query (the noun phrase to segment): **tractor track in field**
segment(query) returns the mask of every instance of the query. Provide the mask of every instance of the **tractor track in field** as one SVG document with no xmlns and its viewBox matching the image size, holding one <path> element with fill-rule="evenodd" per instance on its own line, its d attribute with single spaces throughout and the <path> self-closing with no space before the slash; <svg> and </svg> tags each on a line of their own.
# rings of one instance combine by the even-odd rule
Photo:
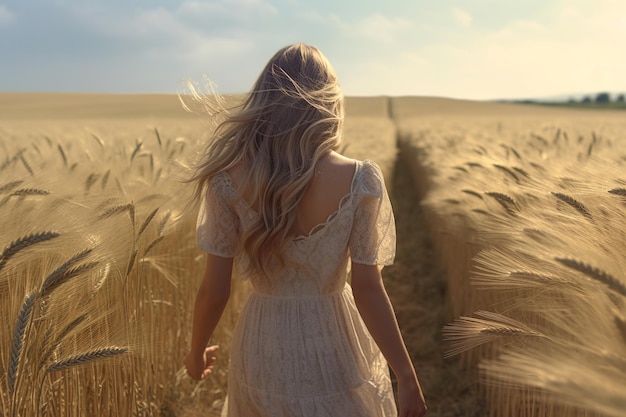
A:
<svg viewBox="0 0 626 417">
<path fill-rule="evenodd" d="M 446 286 L 443 272 L 437 263 L 426 220 L 410 169 L 402 155 L 398 155 L 395 166 L 390 195 L 396 219 L 397 237 L 397 252 L 395 265 L 386 268 L 383 272 L 386 287 L 395 309 L 399 324 L 409 352 L 413 361 L 429 407 L 428 416 L 453 417 L 476 417 L 484 415 L 484 409 L 479 400 L 478 387 L 469 384 L 457 358 L 443 359 L 446 347 L 441 336 L 442 327 L 446 324 Z"/>
</svg>

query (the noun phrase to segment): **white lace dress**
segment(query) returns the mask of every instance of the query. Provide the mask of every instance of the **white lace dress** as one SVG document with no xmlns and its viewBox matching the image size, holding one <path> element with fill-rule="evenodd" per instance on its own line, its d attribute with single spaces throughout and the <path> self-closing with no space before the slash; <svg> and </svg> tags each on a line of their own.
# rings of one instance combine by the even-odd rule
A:
<svg viewBox="0 0 626 417">
<path fill-rule="evenodd" d="M 271 287 L 252 276 L 248 277 L 254 289 L 244 307 L 233 336 L 229 371 L 228 394 L 222 416 L 235 417 L 338 417 L 396 417 L 397 413 L 387 364 L 358 313 L 347 277 L 348 261 L 372 265 L 390 265 L 395 255 L 395 226 L 393 214 L 380 168 L 371 161 L 358 161 L 350 192 L 343 198 L 337 211 L 324 224 L 317 226 L 310 235 L 297 237 L 289 246 L 286 255 L 289 262 L 287 268 L 275 276 Z M 258 215 L 237 195 L 228 174 L 220 173 L 212 179 L 199 214 L 197 234 L 199 247 L 208 252 L 223 257 L 235 257 L 235 267 L 246 265 L 245 255 L 236 255 L 239 234 Z"/>
</svg>

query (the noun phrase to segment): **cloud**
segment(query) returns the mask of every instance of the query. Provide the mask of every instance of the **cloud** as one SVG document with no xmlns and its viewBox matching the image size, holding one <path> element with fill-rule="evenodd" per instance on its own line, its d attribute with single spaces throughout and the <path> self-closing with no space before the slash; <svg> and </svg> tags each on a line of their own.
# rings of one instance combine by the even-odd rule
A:
<svg viewBox="0 0 626 417">
<path fill-rule="evenodd" d="M 0 25 L 8 24 L 9 23 L 13 22 L 16 18 L 15 14 L 5 6 L 1 4 L 0 5 Z"/>
<path fill-rule="evenodd" d="M 413 23 L 409 20 L 401 17 L 388 17 L 379 13 L 374 13 L 355 23 L 353 26 L 354 32 L 362 37 L 378 41 L 384 43 L 393 43 L 396 39 L 396 35 L 412 27 Z"/>
<path fill-rule="evenodd" d="M 462 26 L 467 27 L 471 26 L 473 19 L 472 15 L 466 11 L 459 8 L 452 8 L 451 10 L 454 21 Z"/>
<path fill-rule="evenodd" d="M 264 0 L 224 0 L 210 1 L 188 0 L 183 2 L 177 10 L 177 14 L 183 18 L 200 19 L 206 21 L 215 21 L 219 19 L 225 19 L 237 21 L 245 21 L 269 15 L 278 15 L 278 9 L 268 1 Z"/>
<path fill-rule="evenodd" d="M 335 13 L 323 14 L 316 11 L 308 11 L 298 13 L 298 17 L 308 23 L 319 25 L 324 25 L 335 29 L 342 38 L 352 40 L 350 39 L 358 38 L 383 44 L 390 44 L 398 40 L 398 35 L 405 33 L 413 27 L 413 23 L 408 19 L 401 17 L 391 17 L 378 13 L 369 14 L 356 20 L 350 21 L 343 19 Z"/>
</svg>

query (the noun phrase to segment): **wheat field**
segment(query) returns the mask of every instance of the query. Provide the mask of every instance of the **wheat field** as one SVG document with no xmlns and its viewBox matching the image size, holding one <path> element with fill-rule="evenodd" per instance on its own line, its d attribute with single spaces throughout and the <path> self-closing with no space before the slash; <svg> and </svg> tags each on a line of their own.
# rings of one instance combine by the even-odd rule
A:
<svg viewBox="0 0 626 417">
<path fill-rule="evenodd" d="M 626 383 L 623 372 L 626 343 L 625 271 L 626 143 L 623 113 L 561 110 L 432 98 L 371 98 L 348 98 L 343 153 L 359 159 L 374 159 L 382 168 L 390 188 L 401 202 L 407 189 L 393 189 L 399 159 L 408 167 L 406 184 L 422 198 L 423 215 L 413 208 L 404 222 L 424 225 L 440 275 L 432 275 L 446 291 L 439 307 L 445 317 L 447 342 L 441 340 L 441 330 L 411 294 L 424 289 L 409 281 L 421 278 L 406 264 L 389 273 L 400 303 L 396 307 L 408 346 L 432 350 L 432 355 L 418 359 L 432 416 L 618 416 L 626 406 Z M 174 416 L 219 415 L 226 384 L 229 333 L 249 289 L 234 279 L 233 296 L 213 340 L 222 345 L 221 365 L 210 381 L 197 384 L 186 377 L 181 363 L 189 342 L 192 304 L 204 267 L 202 253 L 195 248 L 195 211 L 189 204 L 190 186 L 182 182 L 188 173 L 185 168 L 210 137 L 211 119 L 184 112 L 176 96 L 25 94 L 0 94 L 0 307 L 4 328 L 0 338 L 0 409 L 5 416 Z M 434 376 L 444 366 L 454 370 L 460 393 L 453 397 Z M 479 381 L 483 382 L 471 402 L 460 397 Z M 407 264 L 423 264 L 425 256 L 405 254 Z M 455 357 L 442 359 L 445 351 Z"/>
<path fill-rule="evenodd" d="M 469 376 L 481 382 L 489 416 L 622 416 L 626 407 L 626 378 L 624 372 L 626 345 L 626 227 L 626 122 L 623 113 L 520 109 L 516 113 L 506 106 L 479 114 L 478 107 L 463 115 L 445 116 L 403 117 L 399 124 L 401 154 L 413 161 L 416 184 L 425 197 L 424 205 L 441 264 L 446 268 L 450 323 L 444 329 L 444 337 L 450 341 L 448 355 L 462 354 Z"/>
</svg>

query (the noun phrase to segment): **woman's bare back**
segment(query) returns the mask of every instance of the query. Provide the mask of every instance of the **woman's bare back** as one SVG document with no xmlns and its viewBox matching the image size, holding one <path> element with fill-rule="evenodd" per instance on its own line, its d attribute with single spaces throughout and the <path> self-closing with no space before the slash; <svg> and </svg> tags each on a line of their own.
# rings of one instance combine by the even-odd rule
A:
<svg viewBox="0 0 626 417">
<path fill-rule="evenodd" d="M 297 216 L 291 233 L 295 236 L 306 236 L 315 231 L 316 226 L 324 224 L 331 216 L 337 212 L 343 198 L 350 193 L 351 185 L 356 169 L 357 161 L 346 157 L 333 151 L 320 158 L 315 169 L 315 175 L 307 188 L 297 209 Z M 238 165 L 227 172 L 237 187 L 239 187 L 243 174 L 244 166 Z"/>
</svg>

